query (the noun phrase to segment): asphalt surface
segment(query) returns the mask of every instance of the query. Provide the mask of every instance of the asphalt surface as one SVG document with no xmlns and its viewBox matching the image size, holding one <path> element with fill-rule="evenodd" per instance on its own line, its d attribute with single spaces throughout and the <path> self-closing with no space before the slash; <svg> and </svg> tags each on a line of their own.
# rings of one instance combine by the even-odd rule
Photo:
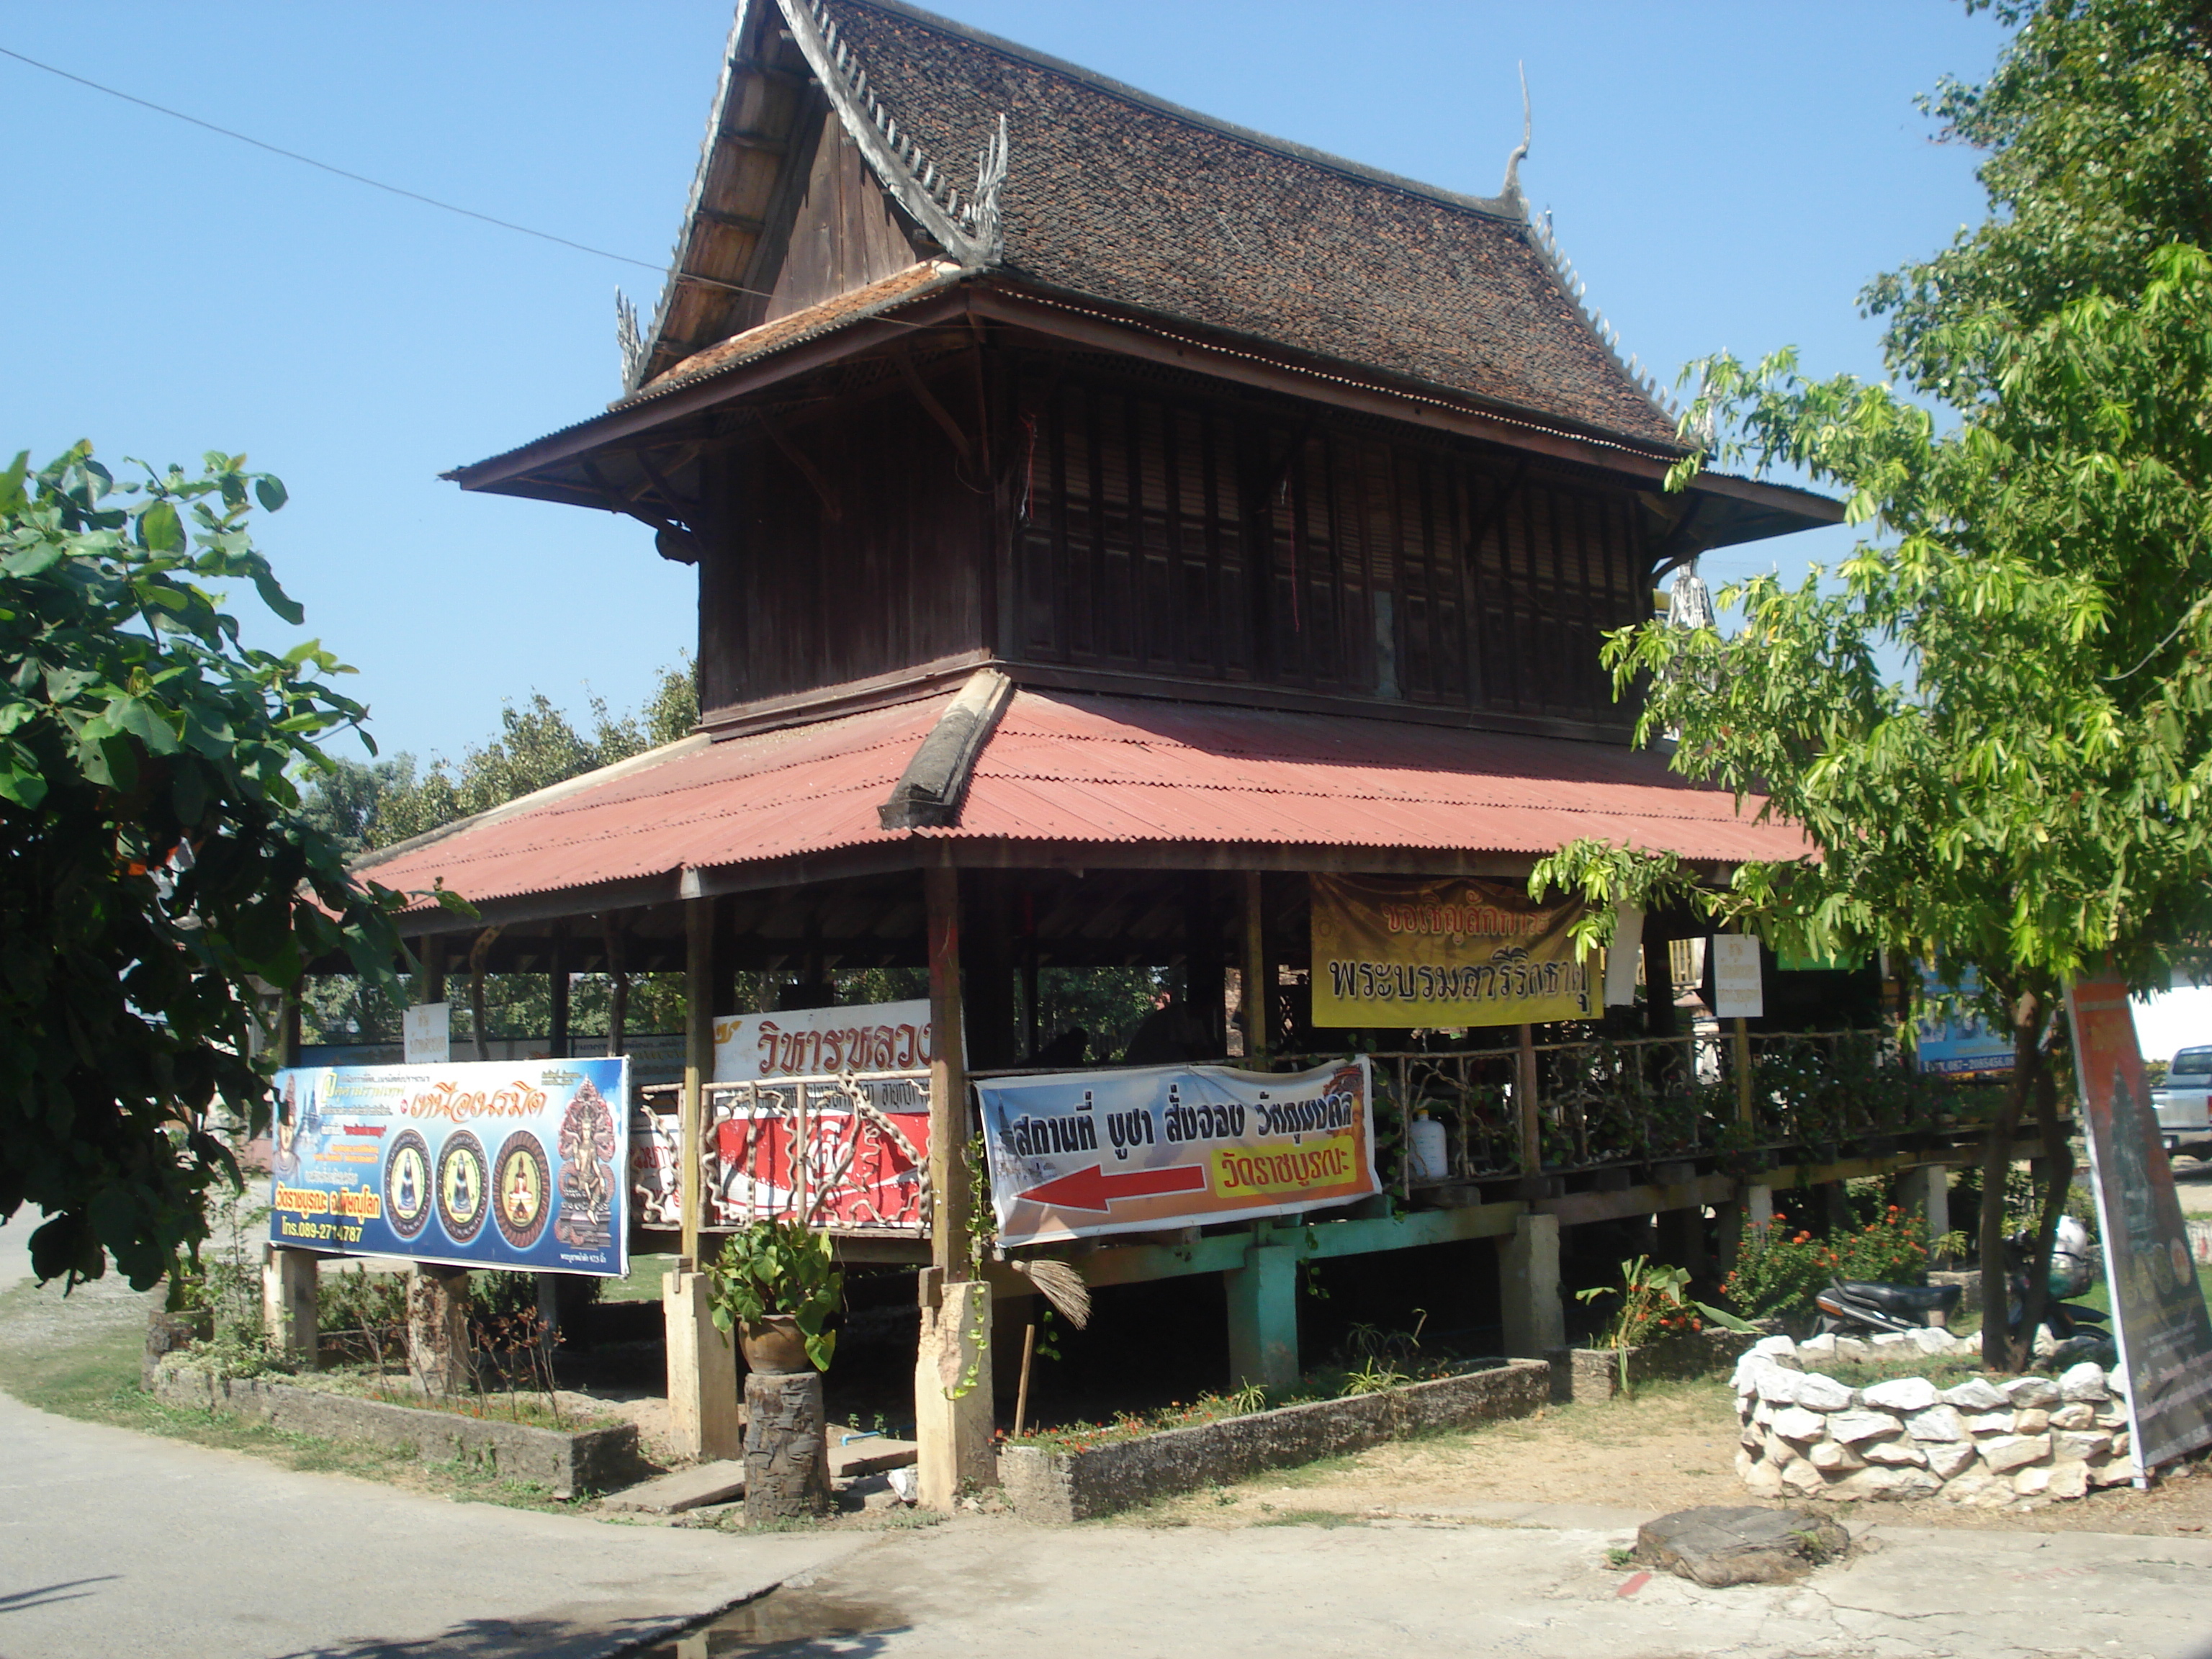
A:
<svg viewBox="0 0 2212 1659">
<path fill-rule="evenodd" d="M 479 1659 L 583 1659 L 620 1651 L 833 1562 L 855 1540 L 798 1534 L 752 1537 L 635 1526 L 426 1498 L 344 1477 L 283 1471 L 249 1457 L 51 1416 L 0 1395 L 0 1655 L 8 1659 L 80 1659 L 91 1655 L 159 1655 L 165 1659 L 353 1659 L 433 1654 Z"/>
</svg>

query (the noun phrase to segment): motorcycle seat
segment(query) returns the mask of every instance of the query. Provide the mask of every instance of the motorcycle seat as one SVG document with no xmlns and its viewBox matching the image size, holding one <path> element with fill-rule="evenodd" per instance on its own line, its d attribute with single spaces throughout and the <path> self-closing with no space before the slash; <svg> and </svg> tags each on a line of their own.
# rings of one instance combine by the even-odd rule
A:
<svg viewBox="0 0 2212 1659">
<path fill-rule="evenodd" d="M 1844 1296 L 1896 1316 L 1919 1315 L 1939 1310 L 1948 1316 L 1956 1307 L 1960 1298 L 1962 1287 L 1956 1285 L 1911 1286 L 1875 1282 L 1838 1281 L 1837 1288 Z"/>
</svg>

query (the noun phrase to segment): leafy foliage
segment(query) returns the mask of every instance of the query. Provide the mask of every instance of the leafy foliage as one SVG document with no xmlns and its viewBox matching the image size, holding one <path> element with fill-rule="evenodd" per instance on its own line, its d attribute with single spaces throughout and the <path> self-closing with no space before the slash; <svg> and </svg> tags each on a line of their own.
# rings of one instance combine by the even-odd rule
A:
<svg viewBox="0 0 2212 1659">
<path fill-rule="evenodd" d="M 814 1232 L 801 1220 L 774 1217 L 757 1221 L 726 1238 L 721 1252 L 707 1263 L 713 1322 L 726 1335 L 735 1328 L 756 1326 L 770 1315 L 793 1317 L 804 1337 L 809 1358 L 817 1370 L 826 1370 L 835 1352 L 836 1334 L 824 1327 L 842 1304 L 842 1275 L 835 1267 L 834 1244 L 827 1232 Z"/>
<path fill-rule="evenodd" d="M 1922 1285 L 1927 1279 L 1929 1249 L 1924 1219 L 1892 1205 L 1882 1216 L 1862 1226 L 1836 1229 L 1819 1239 L 1803 1229 L 1792 1232 L 1781 1217 L 1767 1227 L 1748 1230 L 1739 1247 L 1737 1265 L 1723 1285 L 1723 1293 L 1749 1317 L 1790 1316 L 1808 1312 L 1819 1291 L 1838 1279 Z"/>
<path fill-rule="evenodd" d="M 283 621 L 301 620 L 246 528 L 254 502 L 272 512 L 286 501 L 278 480 L 246 471 L 244 458 L 210 453 L 197 477 L 173 467 L 123 487 L 82 443 L 34 474 L 22 454 L 0 473 L 0 1217 L 32 1202 L 49 1216 L 31 1243 L 39 1276 L 99 1277 L 111 1255 L 135 1286 L 148 1286 L 198 1251 L 210 1188 L 238 1174 L 214 1127 L 218 1113 L 263 1127 L 268 1103 L 252 984 L 293 988 L 309 960 L 339 953 L 368 981 L 387 979 L 401 948 L 389 917 L 398 896 L 352 881 L 339 842 L 303 818 L 295 773 L 326 768 L 318 739 L 360 725 L 364 711 L 324 683 L 343 667 L 313 641 L 279 656 L 246 647 L 215 583 L 244 583 Z"/>
</svg>

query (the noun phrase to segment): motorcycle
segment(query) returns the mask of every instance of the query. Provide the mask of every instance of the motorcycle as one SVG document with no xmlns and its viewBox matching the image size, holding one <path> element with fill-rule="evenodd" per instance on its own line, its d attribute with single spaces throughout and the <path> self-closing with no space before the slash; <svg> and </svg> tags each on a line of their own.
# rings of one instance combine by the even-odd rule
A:
<svg viewBox="0 0 2212 1659">
<path fill-rule="evenodd" d="M 2087 1290 L 2095 1277 L 2094 1250 L 2083 1224 L 2071 1216 L 2062 1218 L 2054 1243 L 2044 1310 L 2033 1346 L 2039 1360 L 2059 1369 L 2087 1358 L 2111 1365 L 2116 1352 L 2112 1336 L 2101 1328 L 2106 1316 L 2096 1310 L 2065 1300 Z M 1855 1336 L 1906 1333 L 1937 1322 L 1948 1323 L 1961 1297 L 1960 1285 L 1912 1286 L 1874 1282 L 1837 1280 L 1815 1297 L 1818 1333 Z M 2025 1314 L 2033 1237 L 2022 1232 L 2006 1242 L 2008 1329 L 2016 1336 Z"/>
</svg>

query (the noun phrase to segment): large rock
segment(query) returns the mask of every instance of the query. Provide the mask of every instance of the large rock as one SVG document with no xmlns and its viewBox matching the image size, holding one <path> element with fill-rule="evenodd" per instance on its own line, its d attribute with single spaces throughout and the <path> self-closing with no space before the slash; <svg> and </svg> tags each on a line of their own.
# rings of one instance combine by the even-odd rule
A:
<svg viewBox="0 0 2212 1659">
<path fill-rule="evenodd" d="M 2074 1401 L 2049 1413 L 2049 1427 L 2063 1431 L 2085 1431 L 2094 1427 L 2098 1414 L 2094 1406 L 2086 1401 Z"/>
<path fill-rule="evenodd" d="M 1759 1399 L 1769 1404 L 1779 1406 L 1796 1404 L 1802 1373 L 1770 1364 L 1758 1372 L 1755 1380 L 1755 1388 Z"/>
<path fill-rule="evenodd" d="M 2058 1386 L 2062 1398 L 2069 1402 L 2103 1403 L 2109 1396 L 2111 1391 L 2106 1370 L 2094 1362 L 2085 1361 L 2069 1368 L 2058 1377 Z"/>
<path fill-rule="evenodd" d="M 2049 1378 L 2035 1376 L 2024 1376 L 2011 1380 L 2002 1385 L 2002 1390 L 2014 1408 L 2051 1408 L 2062 1403 L 2060 1391 Z"/>
<path fill-rule="evenodd" d="M 1926 1467 L 1929 1465 L 1932 1449 L 1902 1441 L 1878 1441 L 1869 1443 L 1860 1449 L 1867 1462 L 1891 1467 Z"/>
<path fill-rule="evenodd" d="M 1828 1431 L 1831 1437 L 1844 1443 L 1853 1443 L 1898 1436 L 1903 1426 L 1897 1418 L 1886 1413 L 1855 1410 L 1835 1413 L 1828 1419 Z"/>
<path fill-rule="evenodd" d="M 1809 1448 L 1807 1457 L 1814 1467 L 1826 1474 L 1847 1473 L 1863 1467 L 1867 1460 L 1849 1446 L 1829 1440 L 1823 1440 Z"/>
<path fill-rule="evenodd" d="M 1906 1417 L 1905 1428 L 1913 1439 L 1922 1443 L 1957 1443 L 1970 1437 L 1965 1420 L 1954 1407 L 1938 1405 Z"/>
<path fill-rule="evenodd" d="M 1639 1528 L 1634 1558 L 1644 1565 L 1666 1570 L 1711 1588 L 1742 1583 L 1788 1583 L 1801 1578 L 1817 1566 L 1841 1558 L 1849 1551 L 1850 1535 L 1837 1522 L 1801 1510 L 1738 1506 L 1702 1506 L 1658 1517 Z"/>
<path fill-rule="evenodd" d="M 1793 1406 L 1778 1412 L 1772 1421 L 1772 1431 L 1786 1439 L 1797 1442 L 1809 1442 L 1822 1437 L 1827 1428 L 1828 1418 L 1820 1413 Z"/>
<path fill-rule="evenodd" d="M 1978 1450 L 1991 1473 L 2003 1474 L 2040 1462 L 2049 1455 L 2051 1449 L 2049 1434 L 2001 1437 L 1980 1443 Z"/>
<path fill-rule="evenodd" d="M 1929 1468 L 1938 1478 L 1948 1480 L 1958 1475 L 1975 1462 L 1978 1451 L 1972 1443 L 1961 1442 L 1949 1444 L 1932 1444 L 1923 1449 Z"/>
<path fill-rule="evenodd" d="M 1904 1500 L 1930 1495 L 1942 1489 L 1942 1483 L 1923 1468 L 1872 1466 L 1838 1480 L 1830 1489 L 1831 1495 L 1838 1498 Z"/>
<path fill-rule="evenodd" d="M 1862 1391 L 1862 1398 L 1867 1406 L 1902 1413 L 1923 1412 L 1938 1404 L 1938 1392 L 1931 1382 L 1922 1377 L 1902 1377 L 1874 1385 Z"/>
<path fill-rule="evenodd" d="M 1941 1401 L 1966 1413 L 1978 1413 L 2007 1409 L 2012 1403 L 2006 1395 L 1984 1378 L 1973 1377 L 1941 1392 Z"/>
<path fill-rule="evenodd" d="M 1979 1437 L 2015 1433 L 2021 1431 L 2019 1418 L 2032 1413 L 2019 1413 L 2009 1411 L 1993 1411 L 1982 1413 L 1966 1418 L 1966 1425 L 1970 1434 Z M 2046 1413 L 2037 1413 L 2031 1414 L 2039 1418 L 2048 1418 Z"/>
<path fill-rule="evenodd" d="M 1854 1395 L 1850 1387 L 1832 1377 L 1816 1372 L 1804 1374 L 1799 1379 L 1796 1393 L 1795 1405 L 1810 1411 L 1822 1413 L 1842 1412 L 1853 1403 Z"/>
</svg>

